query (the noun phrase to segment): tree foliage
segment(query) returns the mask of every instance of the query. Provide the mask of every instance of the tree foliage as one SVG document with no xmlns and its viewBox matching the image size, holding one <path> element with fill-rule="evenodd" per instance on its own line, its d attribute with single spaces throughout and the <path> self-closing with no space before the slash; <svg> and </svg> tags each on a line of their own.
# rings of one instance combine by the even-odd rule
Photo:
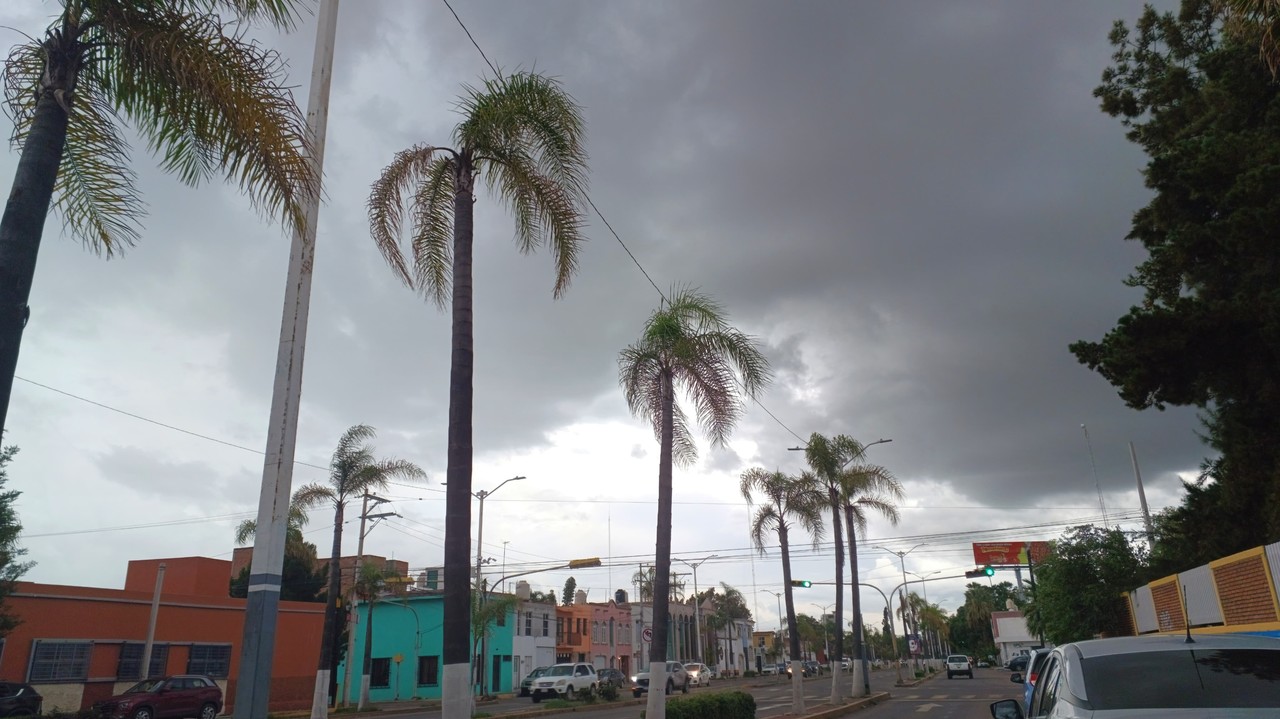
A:
<svg viewBox="0 0 1280 719">
<path fill-rule="evenodd" d="M 575 600 L 576 580 L 572 575 L 566 579 L 563 589 L 562 598 L 563 606 L 569 606 L 573 604 Z"/>
<path fill-rule="evenodd" d="M 22 492 L 4 489 L 8 480 L 7 469 L 9 464 L 18 451 L 18 447 L 10 445 L 0 450 L 0 638 L 4 637 L 22 621 L 4 603 L 4 599 L 13 592 L 16 582 L 34 565 L 30 562 L 22 562 L 18 560 L 26 554 L 26 550 L 17 544 L 22 528 L 14 504 Z"/>
<path fill-rule="evenodd" d="M 1139 409 L 1176 405 L 1200 407 L 1209 443 L 1218 456 L 1205 463 L 1199 487 L 1218 482 L 1222 488 L 1193 497 L 1208 514 L 1179 530 L 1201 532 L 1223 554 L 1280 539 L 1280 412 L 1280 291 L 1280 245 L 1274 238 L 1280 223 L 1280 86 L 1259 58 L 1257 33 L 1222 31 L 1221 7 L 1212 0 L 1184 0 L 1178 13 L 1161 13 L 1149 6 L 1132 28 L 1119 21 L 1110 35 L 1115 52 L 1096 92 L 1104 112 L 1120 119 L 1130 139 L 1150 157 L 1143 173 L 1153 199 L 1135 213 L 1127 239 L 1139 241 L 1148 254 L 1126 283 L 1143 291 L 1143 298 L 1099 341 L 1079 341 L 1070 348 L 1077 358 L 1116 386 L 1127 405 Z M 1232 516 L 1230 523 L 1209 517 Z"/>
<path fill-rule="evenodd" d="M 1016 589 L 1007 581 L 991 585 L 975 582 L 970 583 L 965 587 L 964 602 L 947 621 L 947 630 L 952 646 L 974 656 L 986 656 L 996 653 L 991 620 L 992 611 L 1005 611 L 1009 600 L 1016 597 Z"/>
<path fill-rule="evenodd" d="M 1049 556 L 1035 567 L 1035 584 L 1027 617 L 1029 629 L 1055 644 L 1127 633 L 1127 608 L 1122 594 L 1145 582 L 1144 556 L 1119 528 L 1102 529 L 1092 525 L 1082 525 L 1071 529 L 1056 542 Z"/>
<path fill-rule="evenodd" d="M 281 599 L 287 601 L 317 602 L 325 601 L 328 572 L 328 565 L 319 565 L 317 547 L 312 543 L 306 542 L 302 531 L 308 521 L 308 515 L 302 506 L 293 500 L 290 506 L 287 522 L 286 540 L 281 583 Z M 245 566 L 229 583 L 229 596 L 236 598 L 246 598 L 251 567 Z M 237 526 L 235 533 L 236 544 L 244 546 L 256 533 L 256 520 L 246 519 Z"/>
</svg>

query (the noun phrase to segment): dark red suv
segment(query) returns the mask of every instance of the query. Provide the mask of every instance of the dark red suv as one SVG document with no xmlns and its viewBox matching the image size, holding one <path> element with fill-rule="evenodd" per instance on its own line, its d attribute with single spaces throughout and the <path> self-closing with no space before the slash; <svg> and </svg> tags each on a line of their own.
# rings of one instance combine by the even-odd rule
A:
<svg viewBox="0 0 1280 719">
<path fill-rule="evenodd" d="M 93 705 L 93 713 L 103 719 L 215 719 L 222 710 L 222 690 L 211 678 L 197 675 L 180 675 L 142 681 L 121 694 Z"/>
</svg>

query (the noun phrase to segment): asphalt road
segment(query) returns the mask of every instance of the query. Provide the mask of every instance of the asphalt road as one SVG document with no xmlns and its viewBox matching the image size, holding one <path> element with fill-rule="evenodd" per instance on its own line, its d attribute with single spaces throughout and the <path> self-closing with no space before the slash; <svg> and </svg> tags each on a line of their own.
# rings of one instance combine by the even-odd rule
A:
<svg viewBox="0 0 1280 719">
<path fill-rule="evenodd" d="M 949 680 L 944 675 L 912 687 L 892 689 L 891 701 L 855 714 L 858 719 L 991 719 L 990 704 L 1000 699 L 1022 698 L 1022 685 L 1009 682 L 1010 673 L 1002 669 L 975 669 L 974 680 L 961 677 Z"/>
</svg>

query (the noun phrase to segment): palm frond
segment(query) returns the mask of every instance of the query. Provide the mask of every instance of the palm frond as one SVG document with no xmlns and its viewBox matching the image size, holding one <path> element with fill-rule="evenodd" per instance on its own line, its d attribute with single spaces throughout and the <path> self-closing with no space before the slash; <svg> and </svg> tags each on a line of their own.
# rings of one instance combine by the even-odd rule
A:
<svg viewBox="0 0 1280 719">
<path fill-rule="evenodd" d="M 249 22 L 265 22 L 281 30 L 291 30 L 295 28 L 302 11 L 300 7 L 304 3 L 297 0 L 185 0 L 196 12 L 202 14 L 215 13 L 221 10 L 228 10 L 241 20 Z"/>
<path fill-rule="evenodd" d="M 286 86 L 286 65 L 279 54 L 260 45 L 211 14 L 182 13 L 176 6 L 119 4 L 104 5 L 97 18 L 115 44 L 103 63 L 104 85 L 118 108 L 149 141 L 150 149 L 160 157 L 162 166 L 192 186 L 218 172 L 235 181 L 258 211 L 283 218 L 290 230 L 298 231 L 306 225 L 305 200 L 319 194 L 320 181 L 310 160 L 312 148 L 304 117 L 295 104 L 290 87 Z M 242 7 L 265 8 L 267 3 L 243 0 Z"/>
<path fill-rule="evenodd" d="M 450 245 L 453 209 L 452 159 L 441 155 L 441 148 L 427 145 L 417 145 L 397 153 L 373 184 L 366 204 L 372 238 L 395 274 L 409 287 L 420 290 L 443 307 L 448 296 Z M 404 226 L 405 196 L 410 193 L 413 197 L 413 211 L 411 217 L 412 244 L 415 272 L 411 274 L 400 244 Z"/>
<path fill-rule="evenodd" d="M 41 79 L 45 65 L 45 51 L 36 41 L 17 45 L 11 49 L 4 66 L 4 78 L 5 111 L 12 121 L 13 129 L 10 140 L 11 147 L 15 150 L 19 150 L 25 142 L 36 108 Z"/>
<path fill-rule="evenodd" d="M 1229 28 L 1237 32 L 1246 31 L 1258 38 L 1260 58 L 1267 67 L 1274 80 L 1280 72 L 1280 0 L 1219 0 L 1219 7 L 1226 11 Z"/>
<path fill-rule="evenodd" d="M 340 438 L 331 458 L 331 468 L 345 462 L 349 462 L 351 457 L 358 454 L 368 454 L 368 449 L 363 445 L 376 437 L 376 431 L 372 426 L 357 424 L 348 428 Z"/>
<path fill-rule="evenodd" d="M 53 208 L 63 219 L 64 229 L 96 251 L 111 256 L 139 239 L 141 226 L 139 221 L 144 212 L 144 205 L 136 189 L 136 175 L 129 166 L 130 150 L 119 129 L 119 118 L 96 82 L 82 82 L 68 118 L 66 143 L 54 190 Z"/>
<path fill-rule="evenodd" d="M 306 510 L 325 504 L 336 504 L 339 499 L 337 493 L 329 486 L 317 483 L 310 483 L 298 488 L 293 495 L 291 506 L 297 506 Z"/>
<path fill-rule="evenodd" d="M 246 544 L 250 538 L 256 534 L 256 521 L 251 519 L 245 519 L 236 528 L 234 536 L 236 544 L 242 546 Z"/>
</svg>

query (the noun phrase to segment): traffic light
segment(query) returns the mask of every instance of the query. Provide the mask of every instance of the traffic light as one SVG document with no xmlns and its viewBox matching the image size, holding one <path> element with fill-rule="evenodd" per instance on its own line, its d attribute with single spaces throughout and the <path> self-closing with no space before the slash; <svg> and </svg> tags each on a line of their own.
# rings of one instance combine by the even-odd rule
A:
<svg viewBox="0 0 1280 719">
<path fill-rule="evenodd" d="M 965 572 L 966 578 L 989 577 L 993 576 L 995 573 L 995 568 L 989 565 L 987 565 L 979 569 L 970 570 Z"/>
<path fill-rule="evenodd" d="M 990 577 L 994 575 L 995 571 L 994 567 L 988 565 L 983 567 L 982 571 L 985 576 Z"/>
<path fill-rule="evenodd" d="M 791 580 L 791 586 L 796 587 L 800 587 L 807 588 L 811 587 L 811 581 L 807 580 Z"/>
</svg>

